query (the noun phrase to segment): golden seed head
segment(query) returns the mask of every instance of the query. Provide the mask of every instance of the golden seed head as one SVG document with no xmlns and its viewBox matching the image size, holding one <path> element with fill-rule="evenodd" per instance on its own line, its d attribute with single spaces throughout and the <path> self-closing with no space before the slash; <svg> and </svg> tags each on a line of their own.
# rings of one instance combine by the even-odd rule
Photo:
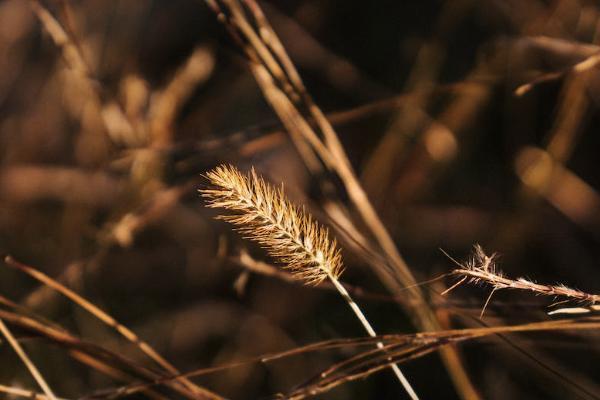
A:
<svg viewBox="0 0 600 400">
<path fill-rule="evenodd" d="M 297 278 L 302 280 L 307 284 L 318 284 L 329 276 L 337 279 L 343 271 L 341 252 L 334 239 L 330 239 L 328 229 L 318 224 L 308 213 L 289 202 L 281 188 L 275 188 L 259 177 L 253 169 L 247 175 L 230 165 L 222 165 L 205 174 L 211 184 L 210 188 L 200 190 L 201 195 L 207 200 L 207 205 L 212 208 L 224 208 L 231 213 L 217 217 L 233 224 L 244 237 L 260 244 L 275 259 L 287 269 Z"/>
</svg>

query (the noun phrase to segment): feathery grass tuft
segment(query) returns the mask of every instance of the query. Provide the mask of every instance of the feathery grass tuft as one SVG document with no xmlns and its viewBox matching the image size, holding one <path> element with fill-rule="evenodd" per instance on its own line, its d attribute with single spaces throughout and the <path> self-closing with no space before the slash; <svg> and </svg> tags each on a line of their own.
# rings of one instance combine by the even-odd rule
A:
<svg viewBox="0 0 600 400">
<path fill-rule="evenodd" d="M 234 213 L 217 217 L 233 224 L 245 237 L 258 243 L 298 279 L 308 284 L 317 285 L 328 277 L 351 308 L 369 335 L 375 337 L 376 333 L 363 313 L 339 280 L 343 267 L 340 250 L 335 239 L 330 238 L 328 230 L 317 223 L 310 215 L 287 200 L 282 188 L 274 188 L 267 183 L 252 169 L 249 174 L 243 174 L 233 166 L 222 165 L 205 174 L 213 186 L 208 189 L 200 190 L 201 195 L 207 199 L 209 208 L 223 208 Z M 418 396 L 397 365 L 390 360 L 389 366 L 412 400 L 418 400 Z M 376 342 L 378 350 L 385 348 L 382 342 Z"/>
<path fill-rule="evenodd" d="M 232 166 L 222 165 L 207 173 L 206 176 L 213 186 L 209 189 L 200 190 L 202 196 L 208 200 L 208 206 L 214 208 L 224 208 L 234 213 L 217 217 L 231 223 L 247 238 L 260 244 L 268 253 L 297 278 L 308 284 L 318 284 L 330 276 L 338 280 L 343 270 L 341 254 L 335 239 L 330 238 L 327 228 L 320 225 L 307 213 L 287 200 L 281 188 L 274 188 L 268 184 L 252 170 L 246 176 Z"/>
</svg>

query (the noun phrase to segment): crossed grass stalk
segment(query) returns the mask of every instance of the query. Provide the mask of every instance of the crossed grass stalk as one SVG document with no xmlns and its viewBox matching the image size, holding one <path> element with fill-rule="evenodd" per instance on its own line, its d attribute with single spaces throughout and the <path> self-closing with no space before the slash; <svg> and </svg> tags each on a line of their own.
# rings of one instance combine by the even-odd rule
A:
<svg viewBox="0 0 600 400">
<path fill-rule="evenodd" d="M 348 304 L 371 338 L 377 334 L 363 313 L 339 280 L 344 268 L 340 249 L 335 239 L 331 238 L 327 229 L 316 222 L 310 214 L 290 202 L 286 197 L 282 188 L 275 188 L 269 184 L 252 169 L 247 175 L 230 165 L 222 165 L 205 174 L 212 186 L 200 190 L 201 195 L 206 199 L 208 207 L 225 209 L 230 213 L 216 217 L 234 225 L 236 230 L 242 234 L 245 238 L 256 242 L 297 279 L 308 285 L 317 285 L 328 278 Z M 411 385 L 395 363 L 391 363 L 390 367 L 412 400 L 419 399 Z M 383 350 L 384 344 L 377 341 L 376 347 Z"/>
</svg>

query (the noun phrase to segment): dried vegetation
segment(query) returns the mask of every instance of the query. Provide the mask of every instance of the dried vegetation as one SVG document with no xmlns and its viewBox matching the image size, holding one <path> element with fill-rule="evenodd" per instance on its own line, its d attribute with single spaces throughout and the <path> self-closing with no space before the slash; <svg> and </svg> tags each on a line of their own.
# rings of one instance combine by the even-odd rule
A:
<svg viewBox="0 0 600 400">
<path fill-rule="evenodd" d="M 600 5 L 588 0 L 498 1 L 457 0 L 378 3 L 334 1 L 257 2 L 253 0 L 135 1 L 5 0 L 0 7 L 0 397 L 47 399 L 209 399 L 304 398 L 345 399 L 417 397 L 424 399 L 599 398 L 600 261 L 599 126 Z"/>
</svg>

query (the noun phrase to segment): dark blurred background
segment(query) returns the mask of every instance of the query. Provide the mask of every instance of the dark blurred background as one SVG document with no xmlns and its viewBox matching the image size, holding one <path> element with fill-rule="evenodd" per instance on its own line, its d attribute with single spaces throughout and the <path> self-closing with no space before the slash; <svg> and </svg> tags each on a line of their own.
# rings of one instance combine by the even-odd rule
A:
<svg viewBox="0 0 600 400">
<path fill-rule="evenodd" d="M 247 251 L 254 260 L 271 262 L 262 250 L 244 241 L 207 209 L 195 191 L 207 182 L 199 175 L 225 161 L 246 170 L 253 166 L 272 183 L 284 182 L 288 195 L 321 216 L 315 183 L 248 70 L 243 53 L 203 1 L 83 1 L 49 0 L 41 3 L 7 0 L 0 2 L 0 252 L 35 267 L 84 296 L 140 335 L 182 371 L 223 364 L 333 338 L 364 336 L 360 326 L 338 295 L 252 272 L 239 259 Z M 456 267 L 439 249 L 463 261 L 475 243 L 500 254 L 500 267 L 507 275 L 573 286 L 592 293 L 600 292 L 598 275 L 600 230 L 599 101 L 600 6 L 594 0 L 476 0 L 355 2 L 326 0 L 260 3 L 315 100 L 330 117 L 364 187 L 418 281 L 434 278 Z M 466 371 L 484 399 L 567 399 L 599 397 L 598 334 L 540 333 L 472 341 L 460 347 Z M 286 392 L 348 354 L 340 350 L 303 355 L 267 364 L 249 364 L 200 377 L 195 381 L 230 399 L 258 399 Z M 24 274 L 1 265 L 0 294 L 89 340 L 148 363 L 134 348 L 69 301 Z M 72 360 L 64 350 L 23 334 L 24 346 L 54 391 L 69 399 L 120 383 Z M 356 298 L 379 333 L 414 332 L 415 328 L 359 256 L 344 248 L 346 282 L 382 296 Z M 443 299 L 438 295 L 452 278 L 422 286 L 434 306 L 458 328 L 474 326 L 490 288 L 461 286 Z M 524 293 L 499 291 L 489 304 L 484 321 L 490 325 L 515 324 L 548 319 L 546 306 L 553 301 Z M 402 366 L 421 398 L 457 398 L 439 357 L 435 353 Z M 388 370 L 369 378 L 341 386 L 318 397 L 325 399 L 401 398 L 403 392 Z M 0 345 L 0 384 L 35 389 L 35 384 L 8 345 Z M 56 20 L 84 58 L 56 45 L 47 16 Z"/>
</svg>

